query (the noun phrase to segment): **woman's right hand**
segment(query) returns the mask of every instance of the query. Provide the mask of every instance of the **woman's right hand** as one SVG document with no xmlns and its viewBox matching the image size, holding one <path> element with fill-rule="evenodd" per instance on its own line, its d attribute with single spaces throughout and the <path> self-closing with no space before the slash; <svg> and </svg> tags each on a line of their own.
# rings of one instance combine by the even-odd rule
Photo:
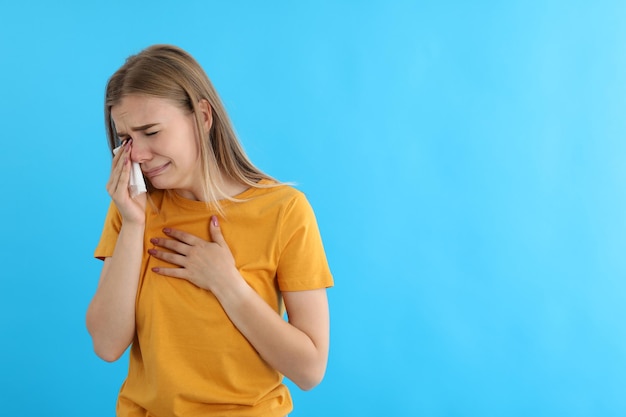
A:
<svg viewBox="0 0 626 417">
<path fill-rule="evenodd" d="M 145 224 L 146 193 L 142 193 L 133 199 L 130 194 L 129 189 L 131 166 L 131 159 L 130 159 L 132 144 L 132 140 L 128 140 L 124 144 L 122 149 L 113 158 L 111 174 L 106 187 L 109 195 L 110 195 L 122 217 L 123 222 L 128 223 Z"/>
</svg>

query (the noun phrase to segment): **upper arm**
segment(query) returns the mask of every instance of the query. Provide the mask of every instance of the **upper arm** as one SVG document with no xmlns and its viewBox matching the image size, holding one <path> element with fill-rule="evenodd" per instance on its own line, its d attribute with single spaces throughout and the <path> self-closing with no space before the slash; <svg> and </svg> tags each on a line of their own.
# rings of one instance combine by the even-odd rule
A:
<svg viewBox="0 0 626 417">
<path fill-rule="evenodd" d="M 289 323 L 309 336 L 319 353 L 326 357 L 328 353 L 329 345 L 330 322 L 328 301 L 326 288 L 301 291 L 284 291 L 283 295 Z"/>
</svg>

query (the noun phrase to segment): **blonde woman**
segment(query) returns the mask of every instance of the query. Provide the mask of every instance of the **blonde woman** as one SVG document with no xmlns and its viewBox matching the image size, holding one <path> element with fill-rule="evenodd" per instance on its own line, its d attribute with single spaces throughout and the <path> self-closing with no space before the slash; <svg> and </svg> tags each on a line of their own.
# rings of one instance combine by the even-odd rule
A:
<svg viewBox="0 0 626 417">
<path fill-rule="evenodd" d="M 282 380 L 283 374 L 305 391 L 316 386 L 324 377 L 329 349 L 329 316 L 326 289 L 333 284 L 315 217 L 305 195 L 291 186 L 279 183 L 255 167 L 245 155 L 216 91 L 198 63 L 186 52 L 174 46 L 155 45 L 133 56 L 108 80 L 105 102 L 105 121 L 111 150 L 122 142 L 123 148 L 114 155 L 107 190 L 112 199 L 95 256 L 104 261 L 98 288 L 89 306 L 86 321 L 96 354 L 106 361 L 118 360 L 130 345 L 129 373 L 118 394 L 117 416 L 285 416 L 293 409 L 290 395 Z M 132 163 L 140 164 L 149 192 L 132 197 L 129 190 Z"/>
</svg>

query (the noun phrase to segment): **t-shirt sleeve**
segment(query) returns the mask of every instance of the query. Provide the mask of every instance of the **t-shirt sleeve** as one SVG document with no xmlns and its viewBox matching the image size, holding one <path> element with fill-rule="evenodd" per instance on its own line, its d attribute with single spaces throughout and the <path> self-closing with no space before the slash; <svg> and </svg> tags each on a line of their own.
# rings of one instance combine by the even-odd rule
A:
<svg viewBox="0 0 626 417">
<path fill-rule="evenodd" d="M 298 192 L 287 207 L 280 225 L 279 236 L 279 245 L 281 249 L 277 269 L 277 278 L 280 291 L 301 291 L 331 287 L 334 283 L 327 260 L 317 222 L 312 208 L 303 193 Z"/>
<path fill-rule="evenodd" d="M 107 257 L 111 257 L 113 254 L 117 240 L 121 227 L 121 216 L 113 201 L 111 201 L 105 220 L 103 230 L 98 244 L 94 252 L 94 257 L 103 260 Z"/>
</svg>

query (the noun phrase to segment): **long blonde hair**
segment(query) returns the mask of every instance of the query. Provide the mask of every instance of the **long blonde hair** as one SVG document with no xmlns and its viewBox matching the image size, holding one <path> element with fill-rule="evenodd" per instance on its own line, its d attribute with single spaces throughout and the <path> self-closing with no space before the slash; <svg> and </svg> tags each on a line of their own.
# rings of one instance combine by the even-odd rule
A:
<svg viewBox="0 0 626 417">
<path fill-rule="evenodd" d="M 269 186 L 257 183 L 262 179 L 272 180 L 270 187 L 279 183 L 254 166 L 245 153 L 238 139 L 224 106 L 210 80 L 202 68 L 193 57 L 180 48 L 170 45 L 153 45 L 134 55 L 128 57 L 125 63 L 109 79 L 106 87 L 105 104 L 105 122 L 110 150 L 119 145 L 114 125 L 111 116 L 111 108 L 127 95 L 138 94 L 167 99 L 171 100 L 183 109 L 194 113 L 199 138 L 197 137 L 203 174 L 204 202 L 215 202 L 222 199 L 237 201 L 223 192 L 214 180 L 224 175 L 250 187 L 265 188 Z M 208 100 L 212 118 L 212 124 L 208 133 L 204 130 L 202 113 L 199 106 L 200 100 Z M 153 190 L 152 185 L 147 183 L 149 190 Z"/>
</svg>

